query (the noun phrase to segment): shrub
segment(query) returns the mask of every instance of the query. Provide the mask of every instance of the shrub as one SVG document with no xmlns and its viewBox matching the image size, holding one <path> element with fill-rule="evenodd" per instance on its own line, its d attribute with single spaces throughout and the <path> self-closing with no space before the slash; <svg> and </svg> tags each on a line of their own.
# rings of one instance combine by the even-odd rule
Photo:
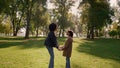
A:
<svg viewBox="0 0 120 68">
<path fill-rule="evenodd" d="M 113 30 L 109 32 L 109 34 L 112 38 L 113 37 L 117 36 L 118 32 L 115 30 Z"/>
</svg>

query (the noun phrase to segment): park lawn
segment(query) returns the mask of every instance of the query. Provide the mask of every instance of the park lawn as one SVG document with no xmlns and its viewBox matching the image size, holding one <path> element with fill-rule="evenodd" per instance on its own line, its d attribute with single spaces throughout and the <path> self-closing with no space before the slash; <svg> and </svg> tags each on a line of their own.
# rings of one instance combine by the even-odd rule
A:
<svg viewBox="0 0 120 68">
<path fill-rule="evenodd" d="M 0 37 L 0 68 L 48 68 L 49 59 L 49 55 L 47 50 L 43 44 L 44 44 L 44 39 L 46 38 L 40 38 L 34 39 L 36 38 L 31 38 L 28 40 L 24 40 L 23 38 L 19 37 Z M 90 40 L 84 39 L 74 38 L 73 47 L 73 51 L 71 59 L 71 68 L 120 68 L 120 40 L 114 39 L 100 39 Z M 55 68 L 65 68 L 65 57 L 62 56 L 62 52 L 58 51 L 55 47 L 54 49 L 55 53 Z M 64 42 L 66 38 L 58 38 L 59 43 L 61 46 Z"/>
</svg>

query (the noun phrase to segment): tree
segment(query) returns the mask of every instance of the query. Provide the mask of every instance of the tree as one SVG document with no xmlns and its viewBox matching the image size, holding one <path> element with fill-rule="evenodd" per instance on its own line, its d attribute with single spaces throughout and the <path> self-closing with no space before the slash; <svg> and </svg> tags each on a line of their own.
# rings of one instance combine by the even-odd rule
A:
<svg viewBox="0 0 120 68">
<path fill-rule="evenodd" d="M 59 33 L 60 31 L 59 36 L 60 36 L 62 32 L 62 36 L 64 37 L 65 28 L 66 28 L 69 23 L 68 18 L 68 13 L 71 7 L 72 5 L 73 7 L 74 1 L 75 0 L 55 0 L 53 1 L 56 7 L 55 9 L 57 10 L 58 15 L 57 19 L 58 17 L 58 24 L 60 28 L 60 29 Z"/>
<path fill-rule="evenodd" d="M 84 25 L 84 32 L 86 33 L 87 31 L 87 38 L 89 38 L 89 28 L 87 27 L 88 25 L 89 18 L 88 20 L 89 16 L 88 17 L 89 12 L 88 14 L 89 10 L 89 6 L 90 7 L 89 3 L 85 2 L 87 3 L 81 2 L 78 8 L 79 10 L 83 10 L 79 13 L 81 14 L 80 19 L 81 24 Z"/>
<path fill-rule="evenodd" d="M 98 29 L 99 30 L 104 26 L 112 22 L 111 20 L 111 16 L 113 13 L 111 10 L 111 9 L 107 0 L 83 0 L 82 3 L 83 4 L 89 3 L 88 4 L 90 5 L 88 11 L 88 24 L 87 22 L 88 30 L 88 37 L 94 39 L 95 34 L 94 33 L 96 30 L 98 33 Z"/>
<path fill-rule="evenodd" d="M 25 38 L 28 39 L 29 38 L 29 34 L 31 23 L 30 24 L 31 16 L 33 11 L 32 11 L 35 4 L 35 3 L 44 4 L 45 5 L 47 0 L 25 0 L 24 2 L 24 6 L 26 9 L 26 24 L 27 22 L 26 31 Z"/>
<path fill-rule="evenodd" d="M 25 38 L 29 38 L 29 33 L 31 25 L 31 23 L 30 23 L 32 12 L 35 10 L 33 10 L 36 3 L 44 6 L 44 8 L 47 0 L 41 0 L 43 1 L 39 0 L 3 0 L 5 1 L 0 1 L 0 6 L 1 4 L 0 8 L 0 12 L 4 12 L 9 18 L 10 15 L 13 30 L 13 36 L 17 36 L 17 34 L 19 30 L 22 26 L 21 27 L 22 22 L 21 24 L 22 19 L 26 17 L 26 21 L 24 21 L 26 25 L 26 33 Z"/>
<path fill-rule="evenodd" d="M 117 29 L 118 35 L 120 39 L 120 26 L 118 26 Z"/>
<path fill-rule="evenodd" d="M 8 7 L 11 2 L 10 0 L 0 0 L 0 33 L 4 33 L 5 27 L 2 22 L 5 17 L 6 17 L 4 14 L 8 8 Z"/>
<path fill-rule="evenodd" d="M 113 30 L 109 32 L 109 34 L 112 38 L 116 36 L 117 39 L 117 31 L 115 30 Z"/>
<path fill-rule="evenodd" d="M 6 18 L 1 24 L 0 22 L 0 33 L 7 35 L 10 35 L 12 32 L 11 25 L 9 21 L 10 18 Z"/>
<path fill-rule="evenodd" d="M 3 24 L 0 23 L 0 33 L 4 33 L 4 32 L 5 26 L 4 28 Z"/>
<path fill-rule="evenodd" d="M 1 0 L 0 3 L 0 14 L 6 10 L 8 8 L 9 4 L 9 3 L 13 2 L 9 0 Z"/>
<path fill-rule="evenodd" d="M 35 7 L 35 12 L 32 17 L 33 23 L 34 26 L 33 26 L 35 29 L 36 33 L 36 37 L 38 37 L 38 35 L 40 27 L 42 27 L 42 28 L 46 25 L 48 25 L 46 24 L 50 22 L 48 21 L 50 21 L 48 17 L 49 17 L 49 15 L 46 10 L 46 9 L 43 4 L 37 4 L 36 9 Z M 38 9 L 38 7 L 39 7 L 39 8 Z"/>
<path fill-rule="evenodd" d="M 4 11 L 5 14 L 9 17 L 10 17 L 10 18 L 12 25 L 13 32 L 13 36 L 17 36 L 17 34 L 19 30 L 21 27 L 21 21 L 23 17 L 24 13 L 24 11 L 23 0 L 12 0 L 9 2 L 8 0 L 9 3 L 7 5 L 5 10 Z M 6 2 L 7 2 L 7 1 L 6 0 Z"/>
<path fill-rule="evenodd" d="M 120 17 L 119 13 L 120 13 L 119 9 L 120 7 L 120 1 L 118 0 L 117 1 L 117 2 L 119 6 L 117 13 L 118 15 L 118 20 L 119 20 L 118 24 L 119 24 L 117 29 L 119 37 L 120 39 Z"/>
</svg>

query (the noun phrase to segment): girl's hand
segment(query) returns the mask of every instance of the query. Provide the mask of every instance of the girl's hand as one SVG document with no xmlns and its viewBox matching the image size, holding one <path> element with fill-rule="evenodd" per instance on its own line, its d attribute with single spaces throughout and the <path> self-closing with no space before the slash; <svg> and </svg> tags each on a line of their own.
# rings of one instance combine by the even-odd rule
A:
<svg viewBox="0 0 120 68">
<path fill-rule="evenodd" d="M 61 47 L 57 48 L 61 51 L 63 50 L 63 47 Z"/>
</svg>

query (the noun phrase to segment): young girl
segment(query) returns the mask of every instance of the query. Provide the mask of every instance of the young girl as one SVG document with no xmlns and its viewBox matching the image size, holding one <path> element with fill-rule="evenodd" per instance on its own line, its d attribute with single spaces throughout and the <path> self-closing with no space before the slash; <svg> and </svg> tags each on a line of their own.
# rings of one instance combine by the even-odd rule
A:
<svg viewBox="0 0 120 68">
<path fill-rule="evenodd" d="M 72 31 L 68 31 L 67 34 L 68 37 L 64 45 L 64 46 L 58 48 L 61 50 L 63 50 L 63 56 L 67 57 L 66 58 L 66 68 L 70 68 L 70 59 L 72 51 L 72 47 L 73 37 L 73 32 Z"/>
</svg>

